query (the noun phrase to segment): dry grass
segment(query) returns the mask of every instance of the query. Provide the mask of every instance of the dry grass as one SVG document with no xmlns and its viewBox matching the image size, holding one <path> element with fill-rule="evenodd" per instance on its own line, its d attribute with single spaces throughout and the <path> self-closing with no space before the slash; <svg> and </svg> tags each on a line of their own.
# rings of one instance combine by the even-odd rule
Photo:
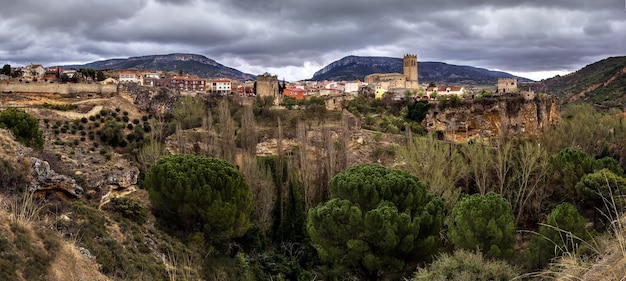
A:
<svg viewBox="0 0 626 281">
<path fill-rule="evenodd" d="M 39 220 L 39 216 L 44 205 L 39 204 L 34 198 L 32 192 L 27 191 L 22 194 L 21 198 L 17 198 L 13 200 L 10 204 L 10 212 L 9 217 L 12 223 L 16 223 L 22 225 L 30 225 L 35 221 Z"/>
<path fill-rule="evenodd" d="M 91 281 L 110 280 L 100 272 L 98 264 L 84 256 L 79 252 L 74 244 L 67 242 L 66 241 L 61 248 L 56 257 L 52 262 L 50 268 L 50 276 L 51 280 L 62 280 Z"/>
</svg>

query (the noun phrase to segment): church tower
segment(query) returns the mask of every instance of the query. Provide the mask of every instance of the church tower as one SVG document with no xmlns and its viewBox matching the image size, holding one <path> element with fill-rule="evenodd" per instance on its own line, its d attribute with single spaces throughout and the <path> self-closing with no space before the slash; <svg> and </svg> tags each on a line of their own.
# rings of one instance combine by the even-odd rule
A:
<svg viewBox="0 0 626 281">
<path fill-rule="evenodd" d="M 418 80 L 418 75 L 417 56 L 414 54 L 406 54 L 403 59 L 404 65 L 403 71 L 406 78 L 406 87 L 409 88 L 417 89 L 419 85 Z"/>
</svg>

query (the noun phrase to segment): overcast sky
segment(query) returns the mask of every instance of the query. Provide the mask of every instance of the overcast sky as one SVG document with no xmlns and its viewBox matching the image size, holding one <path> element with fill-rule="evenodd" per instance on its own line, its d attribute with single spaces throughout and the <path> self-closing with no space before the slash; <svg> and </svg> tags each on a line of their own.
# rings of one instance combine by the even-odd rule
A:
<svg viewBox="0 0 626 281">
<path fill-rule="evenodd" d="M 194 53 L 204 55 L 223 64 L 251 74 L 270 72 L 288 80 L 307 79 L 324 66 L 347 55 L 401 57 L 406 53 L 416 53 L 419 61 L 438 61 L 505 71 L 534 79 L 546 78 L 576 70 L 588 64 L 610 56 L 626 55 L 626 0 L 501 0 L 483 1 L 425 0 L 103 0 L 57 0 L 53 1 L 31 0 L 0 0 L 0 64 L 25 65 L 36 62 L 46 66 L 134 56 L 175 53 Z"/>
</svg>

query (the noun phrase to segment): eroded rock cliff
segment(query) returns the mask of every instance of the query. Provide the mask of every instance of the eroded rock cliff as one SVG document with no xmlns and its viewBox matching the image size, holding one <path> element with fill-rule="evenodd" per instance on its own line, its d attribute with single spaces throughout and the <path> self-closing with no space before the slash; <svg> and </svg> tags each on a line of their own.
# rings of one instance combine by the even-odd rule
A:
<svg viewBox="0 0 626 281">
<path fill-rule="evenodd" d="M 490 97 L 466 101 L 456 107 L 449 107 L 433 106 L 422 123 L 426 130 L 436 133 L 445 140 L 460 143 L 478 139 L 488 141 L 493 140 L 501 136 L 513 137 L 525 139 L 534 139 L 540 136 L 542 131 L 552 125 L 558 124 L 560 116 L 558 104 L 553 97 L 547 95 L 537 96 L 531 98 L 519 95 Z"/>
</svg>

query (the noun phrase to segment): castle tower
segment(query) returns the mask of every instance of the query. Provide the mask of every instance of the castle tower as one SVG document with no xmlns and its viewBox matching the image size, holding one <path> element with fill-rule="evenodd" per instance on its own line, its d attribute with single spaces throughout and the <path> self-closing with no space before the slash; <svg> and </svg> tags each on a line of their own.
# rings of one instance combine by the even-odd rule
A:
<svg viewBox="0 0 626 281">
<path fill-rule="evenodd" d="M 498 78 L 497 87 L 497 93 L 503 94 L 506 93 L 513 93 L 518 91 L 517 83 L 517 79 L 515 78 Z"/>
<path fill-rule="evenodd" d="M 278 80 L 276 75 L 272 75 L 268 73 L 265 73 L 257 76 L 256 94 L 262 97 L 267 96 L 271 96 L 275 98 L 279 98 L 278 93 Z"/>
<path fill-rule="evenodd" d="M 418 75 L 417 56 L 414 54 L 406 54 L 403 59 L 404 65 L 403 71 L 406 78 L 406 87 L 408 88 L 412 88 L 417 89 L 419 84 L 418 83 Z"/>
</svg>

